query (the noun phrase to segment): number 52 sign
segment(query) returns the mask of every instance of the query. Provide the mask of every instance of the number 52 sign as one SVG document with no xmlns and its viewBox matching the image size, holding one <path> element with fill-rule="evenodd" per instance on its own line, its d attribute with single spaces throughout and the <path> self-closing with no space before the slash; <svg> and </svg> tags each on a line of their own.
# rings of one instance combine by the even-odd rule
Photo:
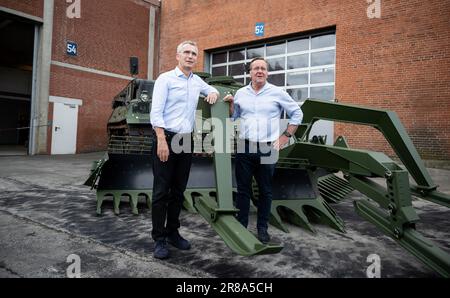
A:
<svg viewBox="0 0 450 298">
<path fill-rule="evenodd" d="M 255 28 L 255 36 L 264 36 L 264 23 L 256 23 Z"/>
</svg>

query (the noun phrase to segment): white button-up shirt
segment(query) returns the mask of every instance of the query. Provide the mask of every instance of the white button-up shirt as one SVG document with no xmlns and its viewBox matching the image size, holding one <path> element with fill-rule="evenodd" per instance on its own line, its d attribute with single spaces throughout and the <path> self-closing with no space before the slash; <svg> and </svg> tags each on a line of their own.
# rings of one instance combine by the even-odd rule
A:
<svg viewBox="0 0 450 298">
<path fill-rule="evenodd" d="M 152 98 L 152 103 L 150 115 L 150 121 L 153 127 L 159 127 L 177 133 L 191 133 L 194 127 L 195 115 L 200 93 L 206 96 L 212 92 L 219 93 L 216 88 L 209 85 L 198 76 L 191 73 L 188 78 L 184 74 L 177 66 L 175 69 L 164 73 L 159 76 L 155 82 Z"/>
<path fill-rule="evenodd" d="M 280 126 L 281 111 L 285 110 L 289 118 L 289 124 L 295 125 L 299 125 L 302 120 L 303 114 L 298 104 L 290 97 L 288 93 L 281 88 L 267 82 L 257 94 L 250 84 L 237 91 L 234 97 L 234 112 L 232 116 L 233 120 L 240 118 L 240 138 L 249 140 L 255 142 L 273 142 L 281 135 Z"/>
</svg>

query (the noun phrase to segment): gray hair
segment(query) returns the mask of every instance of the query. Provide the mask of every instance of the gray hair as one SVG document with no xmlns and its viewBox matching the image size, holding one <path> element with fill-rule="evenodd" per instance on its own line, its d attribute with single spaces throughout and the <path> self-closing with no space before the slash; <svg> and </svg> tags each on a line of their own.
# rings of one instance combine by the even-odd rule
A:
<svg viewBox="0 0 450 298">
<path fill-rule="evenodd" d="M 186 45 L 190 45 L 194 46 L 197 50 L 198 53 L 198 47 L 196 42 L 189 40 L 185 40 L 187 41 L 184 41 L 177 46 L 177 53 L 182 53 L 183 49 L 184 46 Z"/>
</svg>

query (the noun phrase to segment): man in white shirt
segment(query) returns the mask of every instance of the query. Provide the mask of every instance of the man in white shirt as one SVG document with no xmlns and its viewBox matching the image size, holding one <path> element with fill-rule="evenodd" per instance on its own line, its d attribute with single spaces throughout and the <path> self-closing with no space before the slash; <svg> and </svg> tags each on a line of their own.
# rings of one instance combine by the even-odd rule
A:
<svg viewBox="0 0 450 298">
<path fill-rule="evenodd" d="M 155 241 L 154 258 L 165 259 L 171 256 L 167 247 L 167 242 L 181 250 L 190 250 L 190 243 L 179 234 L 178 230 L 180 226 L 179 217 L 191 166 L 192 152 L 192 145 L 191 134 L 193 130 L 196 110 L 200 93 L 206 96 L 205 101 L 213 105 L 218 98 L 219 92 L 196 75 L 191 72 L 197 62 L 198 48 L 195 42 L 189 41 L 184 41 L 177 48 L 176 58 L 178 62 L 177 68 L 160 75 L 155 82 L 152 99 L 152 105 L 150 115 L 150 120 L 156 135 L 156 140 L 153 150 L 153 169 L 154 179 L 152 201 L 152 237 Z M 181 142 L 191 142 L 189 152 L 180 151 L 176 146 L 186 147 L 177 142 L 171 142 L 173 137 L 182 133 Z"/>
<path fill-rule="evenodd" d="M 248 224 L 248 216 L 252 191 L 252 178 L 255 177 L 259 189 L 257 227 L 259 240 L 264 243 L 269 242 L 270 237 L 267 231 L 272 199 L 272 181 L 276 160 L 268 158 L 272 153 L 271 149 L 279 150 L 289 142 L 290 137 L 294 135 L 303 115 L 299 106 L 283 89 L 267 82 L 268 74 L 268 62 L 259 56 L 251 61 L 249 67 L 251 83 L 237 91 L 234 97 L 229 95 L 223 99 L 230 102 L 230 113 L 233 119 L 240 118 L 240 133 L 235 163 L 235 171 L 237 186 L 237 193 L 236 206 L 239 210 L 237 217 L 239 221 L 246 228 Z M 283 109 L 290 118 L 287 129 L 280 135 L 280 120 Z"/>
</svg>

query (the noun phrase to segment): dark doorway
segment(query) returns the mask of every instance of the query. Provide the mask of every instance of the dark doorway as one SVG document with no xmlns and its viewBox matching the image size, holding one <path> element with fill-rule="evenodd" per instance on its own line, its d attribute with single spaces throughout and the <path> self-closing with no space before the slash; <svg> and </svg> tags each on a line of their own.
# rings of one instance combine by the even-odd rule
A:
<svg viewBox="0 0 450 298">
<path fill-rule="evenodd" d="M 0 13 L 0 155 L 19 155 L 28 153 L 30 117 L 32 90 L 34 41 L 35 25 L 19 18 L 8 14 Z"/>
<path fill-rule="evenodd" d="M 0 13 L 0 155 L 6 155 L 27 154 L 29 145 L 31 101 L 33 70 L 34 32 L 35 25 L 19 18 L 8 14 Z"/>
</svg>

